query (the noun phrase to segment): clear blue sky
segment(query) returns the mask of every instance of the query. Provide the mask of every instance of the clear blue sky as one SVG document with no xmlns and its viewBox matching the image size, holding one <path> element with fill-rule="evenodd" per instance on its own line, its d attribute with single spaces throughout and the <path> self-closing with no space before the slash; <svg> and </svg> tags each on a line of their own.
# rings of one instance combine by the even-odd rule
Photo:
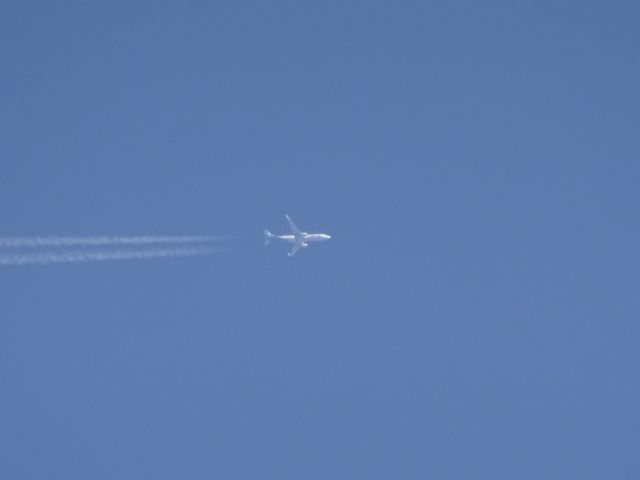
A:
<svg viewBox="0 0 640 480">
<path fill-rule="evenodd" d="M 235 234 L 231 251 L 207 258 L 0 268 L 0 478 L 5 479 L 443 479 L 637 479 L 640 475 L 640 296 L 638 292 L 640 259 L 639 8 L 635 2 L 47 2 L 7 1 L 0 8 L 0 236 L 132 234 Z M 288 258 L 283 245 L 262 248 L 261 228 L 284 231 L 286 211 L 306 230 L 331 232 L 333 239 Z"/>
</svg>

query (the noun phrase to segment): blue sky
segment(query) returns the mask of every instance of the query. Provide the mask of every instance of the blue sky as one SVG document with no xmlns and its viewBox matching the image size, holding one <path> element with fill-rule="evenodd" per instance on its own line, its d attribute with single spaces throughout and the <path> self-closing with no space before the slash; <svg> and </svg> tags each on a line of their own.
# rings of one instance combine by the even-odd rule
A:
<svg viewBox="0 0 640 480">
<path fill-rule="evenodd" d="M 5 2 L 0 9 L 0 159 L 0 236 L 74 235 L 233 234 L 230 251 L 212 257 L 1 268 L 0 343 L 0 468 L 2 479 L 222 478 L 227 479 L 638 478 L 640 433 L 638 249 L 640 245 L 638 44 L 638 7 L 631 2 L 185 2 Z M 288 258 L 284 245 L 262 248 L 261 228 L 284 232 L 286 211 L 306 230 L 331 232 L 333 239 Z"/>
</svg>

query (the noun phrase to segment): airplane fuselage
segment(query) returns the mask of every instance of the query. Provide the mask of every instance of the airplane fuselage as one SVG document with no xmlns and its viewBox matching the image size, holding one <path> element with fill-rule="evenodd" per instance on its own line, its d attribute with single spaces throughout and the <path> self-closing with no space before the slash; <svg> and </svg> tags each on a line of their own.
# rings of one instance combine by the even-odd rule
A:
<svg viewBox="0 0 640 480">
<path fill-rule="evenodd" d="M 275 238 L 295 243 L 305 244 L 309 242 L 314 242 L 330 240 L 331 236 L 327 234 L 317 233 L 319 234 L 310 234 L 304 233 L 297 238 L 295 235 L 279 235 Z"/>
</svg>

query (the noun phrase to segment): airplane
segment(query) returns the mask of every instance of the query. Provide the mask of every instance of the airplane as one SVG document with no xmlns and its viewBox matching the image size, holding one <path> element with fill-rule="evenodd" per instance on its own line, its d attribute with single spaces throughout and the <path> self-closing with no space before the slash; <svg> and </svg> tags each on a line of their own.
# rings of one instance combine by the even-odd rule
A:
<svg viewBox="0 0 640 480">
<path fill-rule="evenodd" d="M 292 233 L 288 235 L 273 235 L 269 230 L 264 230 L 265 241 L 263 245 L 267 246 L 273 238 L 284 240 L 293 244 L 291 251 L 287 255 L 292 257 L 302 248 L 308 247 L 310 241 L 311 242 L 325 241 L 331 239 L 330 235 L 322 233 L 314 233 L 312 234 L 300 231 L 290 217 L 285 213 L 285 217 L 289 224 Z"/>
</svg>

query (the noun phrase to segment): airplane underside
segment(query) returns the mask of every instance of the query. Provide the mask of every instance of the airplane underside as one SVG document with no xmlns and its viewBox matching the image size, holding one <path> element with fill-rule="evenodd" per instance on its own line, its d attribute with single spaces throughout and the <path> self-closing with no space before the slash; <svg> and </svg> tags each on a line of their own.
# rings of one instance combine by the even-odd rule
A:
<svg viewBox="0 0 640 480">
<path fill-rule="evenodd" d="M 288 256 L 293 256 L 302 248 L 307 248 L 310 242 L 314 242 L 325 241 L 331 239 L 331 235 L 320 233 L 310 234 L 299 230 L 288 215 L 285 215 L 293 234 L 285 235 L 273 235 L 268 230 L 264 230 L 265 240 L 265 246 L 269 244 L 271 239 L 275 238 L 286 241 L 293 244 L 291 251 L 288 254 Z"/>
</svg>

